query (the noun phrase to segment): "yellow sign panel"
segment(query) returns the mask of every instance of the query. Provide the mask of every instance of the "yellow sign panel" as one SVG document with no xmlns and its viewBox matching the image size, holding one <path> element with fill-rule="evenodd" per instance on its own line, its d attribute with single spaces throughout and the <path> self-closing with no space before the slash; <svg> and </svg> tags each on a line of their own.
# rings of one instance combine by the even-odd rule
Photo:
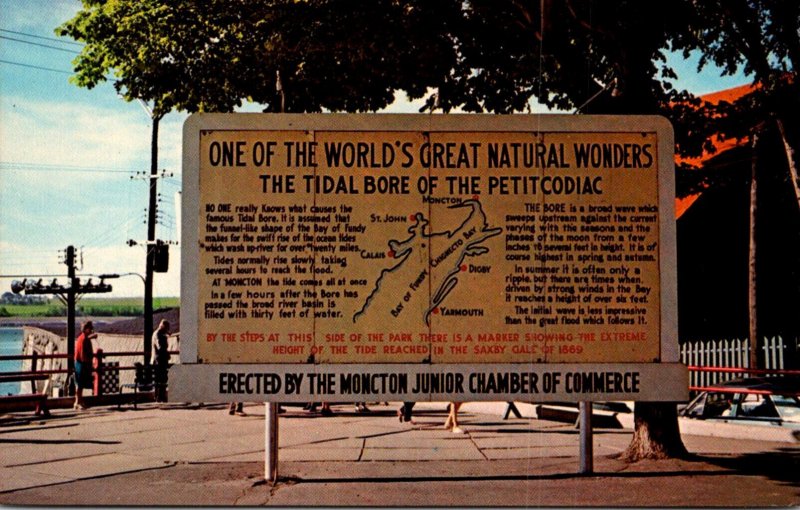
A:
<svg viewBox="0 0 800 510">
<path fill-rule="evenodd" d="M 206 363 L 498 363 L 651 362 L 661 360 L 661 221 L 659 189 L 659 132 L 655 129 L 605 132 L 575 131 L 372 129 L 221 129 L 201 130 L 198 148 L 197 301 L 197 358 Z"/>
</svg>

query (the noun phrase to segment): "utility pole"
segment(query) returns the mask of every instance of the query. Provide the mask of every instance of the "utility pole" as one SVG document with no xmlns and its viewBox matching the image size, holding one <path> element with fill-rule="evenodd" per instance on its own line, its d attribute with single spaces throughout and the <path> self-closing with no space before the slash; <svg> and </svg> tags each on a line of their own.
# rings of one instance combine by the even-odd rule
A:
<svg viewBox="0 0 800 510">
<path fill-rule="evenodd" d="M 75 247 L 71 245 L 66 248 L 65 263 L 68 269 L 68 286 L 61 285 L 55 279 L 48 285 L 43 285 L 41 279 L 35 282 L 26 278 L 21 281 L 12 281 L 11 290 L 17 294 L 23 292 L 27 295 L 35 295 L 50 294 L 58 296 L 67 308 L 67 380 L 69 381 L 68 394 L 74 396 L 75 382 L 73 377 L 74 371 L 76 303 L 81 295 L 91 293 L 107 293 L 112 291 L 111 285 L 105 283 L 102 276 L 99 284 L 93 284 L 91 279 L 85 284 L 81 284 L 80 279 L 75 276 Z"/>
<path fill-rule="evenodd" d="M 66 292 L 67 298 L 67 363 L 69 385 L 68 394 L 74 396 L 75 388 L 75 380 L 69 376 L 74 374 L 75 323 L 76 303 L 76 290 L 78 285 L 78 281 L 75 275 L 75 247 L 71 245 L 66 248 L 66 255 L 65 262 L 68 268 L 68 272 L 69 286 Z"/>
<path fill-rule="evenodd" d="M 144 322 L 143 355 L 144 365 L 149 365 L 151 356 L 153 327 L 153 280 L 156 243 L 155 238 L 157 195 L 158 165 L 158 136 L 160 116 L 153 114 L 152 119 L 151 156 L 151 169 L 149 181 L 149 204 L 147 224 L 146 259 L 144 301 Z"/>
</svg>

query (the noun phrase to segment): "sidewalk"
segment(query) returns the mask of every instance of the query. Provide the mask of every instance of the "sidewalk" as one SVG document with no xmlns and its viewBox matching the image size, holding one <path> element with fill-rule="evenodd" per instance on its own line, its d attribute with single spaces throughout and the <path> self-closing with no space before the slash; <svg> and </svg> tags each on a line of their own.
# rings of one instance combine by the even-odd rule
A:
<svg viewBox="0 0 800 510">
<path fill-rule="evenodd" d="M 400 423 L 395 415 L 398 405 L 369 405 L 373 412 L 359 415 L 351 405 L 334 406 L 335 416 L 323 418 L 289 406 L 279 420 L 279 482 L 274 488 L 264 482 L 264 404 L 245 405 L 246 416 L 229 416 L 225 405 L 139 405 L 139 409 L 104 407 L 78 413 L 71 410 L 55 410 L 51 419 L 38 419 L 30 413 L 17 413 L 0 421 L 1 464 L 0 505 L 141 505 L 400 506 L 660 506 L 800 506 L 800 443 L 759 440 L 755 430 L 750 440 L 683 434 L 684 444 L 697 457 L 692 460 L 647 461 L 628 465 L 615 458 L 630 442 L 631 430 L 596 430 L 594 438 L 594 475 L 578 476 L 578 432 L 572 425 L 528 418 L 534 415 L 533 406 L 517 404 L 525 419 L 502 420 L 505 403 L 466 403 L 459 420 L 467 434 L 454 434 L 441 428 L 446 416 L 445 403 L 419 403 L 415 409 L 415 424 Z"/>
</svg>

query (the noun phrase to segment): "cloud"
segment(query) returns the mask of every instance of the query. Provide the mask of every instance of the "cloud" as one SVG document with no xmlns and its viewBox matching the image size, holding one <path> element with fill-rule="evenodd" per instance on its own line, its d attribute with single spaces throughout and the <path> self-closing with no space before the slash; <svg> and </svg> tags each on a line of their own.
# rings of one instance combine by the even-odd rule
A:
<svg viewBox="0 0 800 510">
<path fill-rule="evenodd" d="M 78 167 L 100 169 L 145 170 L 141 162 L 149 160 L 150 135 L 149 122 L 142 112 L 128 111 L 60 101 L 34 101 L 19 97 L 6 97 L 2 99 L 3 123 L 0 129 L 0 151 L 4 162 L 27 163 L 32 161 L 41 166 Z"/>
<path fill-rule="evenodd" d="M 38 274 L 66 274 L 66 266 L 60 262 L 64 257 L 57 248 L 49 249 L 38 247 L 34 249 L 30 246 L 17 242 L 6 241 L 0 241 L 0 275 L 17 275 L 23 276 Z M 9 290 L 11 279 L 0 284 L 0 293 Z M 20 279 L 15 276 L 14 279 Z"/>
<path fill-rule="evenodd" d="M 3 25 L 29 31 L 41 32 L 43 26 L 53 29 L 73 17 L 81 8 L 81 2 L 77 0 L 1 0 L 0 5 L 0 15 L 3 19 Z M 51 35 L 46 33 L 44 35 Z"/>
<path fill-rule="evenodd" d="M 410 100 L 405 92 L 398 90 L 394 92 L 394 101 L 380 112 L 384 113 L 400 113 L 419 114 L 421 108 L 425 105 L 426 99 L 429 95 L 434 94 L 436 90 L 433 88 L 428 88 L 424 96 L 418 99 Z M 531 113 L 538 114 L 553 113 L 549 108 L 539 103 L 535 97 L 531 97 L 527 103 Z M 466 113 L 460 108 L 455 108 L 451 113 Z M 434 113 L 442 113 L 440 109 Z"/>
<path fill-rule="evenodd" d="M 113 292 L 106 295 L 117 297 L 140 297 L 144 295 L 145 253 L 141 246 L 132 247 L 124 246 L 108 246 L 96 248 L 90 248 L 77 252 L 77 264 L 83 263 L 82 267 L 77 267 L 77 274 L 84 283 L 91 277 L 96 282 L 100 281 L 96 275 L 105 274 L 113 274 L 126 275 L 116 279 L 106 280 L 113 288 Z M 29 275 L 55 275 L 62 284 L 67 285 L 67 265 L 58 263 L 58 254 L 56 250 L 46 257 L 38 260 L 52 260 L 47 264 L 41 265 L 39 270 L 33 270 L 18 272 L 8 272 L 15 266 L 6 266 L 2 257 L 7 257 L 8 252 L 29 253 L 24 246 L 11 243 L 0 243 L 0 262 L 4 263 L 3 275 L 17 275 L 13 278 L 0 278 L 0 293 L 9 291 L 12 280 Z M 180 255 L 181 251 L 179 246 L 170 246 L 169 272 L 165 273 L 155 273 L 153 289 L 155 297 L 171 297 L 180 295 Z M 39 249 L 38 257 L 44 257 Z M 29 264 L 28 269 L 33 269 Z"/>
<path fill-rule="evenodd" d="M 57 253 L 70 244 L 80 247 L 83 243 L 105 247 L 86 249 L 95 253 L 85 257 L 85 272 L 101 273 L 144 272 L 144 255 L 140 248 L 130 248 L 125 245 L 126 239 L 143 239 L 142 222 L 147 204 L 147 182 L 128 179 L 134 172 L 149 173 L 151 122 L 138 105 L 126 103 L 109 92 L 112 88 L 106 86 L 90 91 L 69 91 L 83 100 L 75 101 L 56 95 L 38 100 L 20 95 L 3 95 L 0 99 L 0 152 L 0 239 L 6 240 L 0 248 L 0 274 L 64 274 L 67 267 L 57 261 Z M 175 173 L 170 186 L 159 185 L 159 191 L 172 195 L 179 180 L 182 125 L 185 115 L 172 114 L 162 120 L 159 139 L 159 167 Z M 179 270 L 174 269 L 165 275 L 155 275 L 154 295 L 179 295 Z M 134 276 L 116 280 L 114 295 L 140 296 L 143 292 L 141 281 Z M 171 256 L 171 266 L 179 267 L 179 250 L 175 249 Z M 1 280 L 1 288 L 9 289 L 10 280 Z"/>
<path fill-rule="evenodd" d="M 145 276 L 145 259 L 146 255 L 143 247 L 139 246 L 130 247 L 126 246 L 120 247 L 107 246 L 109 247 L 92 248 L 84 257 L 84 274 L 128 274 L 118 279 L 107 280 L 113 287 L 115 296 L 144 296 L 144 282 L 138 275 Z M 165 273 L 155 273 L 153 280 L 153 296 L 180 296 L 180 247 L 172 245 L 169 249 L 169 271 Z"/>
<path fill-rule="evenodd" d="M 183 127 L 184 121 L 188 118 L 188 114 L 180 112 L 174 112 L 164 117 L 159 127 L 159 168 L 165 169 L 174 174 L 175 178 L 179 180 L 182 166 L 182 153 Z"/>
</svg>

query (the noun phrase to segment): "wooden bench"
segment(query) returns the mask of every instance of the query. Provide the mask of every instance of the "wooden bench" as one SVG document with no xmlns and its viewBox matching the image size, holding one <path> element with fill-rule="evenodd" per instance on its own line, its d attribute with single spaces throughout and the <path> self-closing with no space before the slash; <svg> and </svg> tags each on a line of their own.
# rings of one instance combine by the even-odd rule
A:
<svg viewBox="0 0 800 510">
<path fill-rule="evenodd" d="M 51 416 L 47 404 L 47 395 L 43 393 L 34 393 L 32 394 L 12 395 L 0 396 L 0 411 L 12 411 L 27 410 L 33 407 L 36 415 Z"/>
<path fill-rule="evenodd" d="M 19 373 L 15 374 L 0 374 L 0 383 L 27 382 L 31 382 L 31 393 L 36 393 L 35 388 L 35 381 L 43 380 L 47 380 L 50 378 L 50 374 L 39 373 L 31 372 L 33 373 L 23 374 Z"/>
<path fill-rule="evenodd" d="M 27 410 L 33 407 L 36 415 L 50 416 L 50 414 L 47 402 L 48 396 L 43 393 L 32 392 L 28 394 L 8 395 L 0 396 L 0 411 L 10 411 Z M 0 375 L 0 383 L 21 382 L 30 381 L 33 390 L 35 381 L 50 379 L 50 374 L 26 374 Z"/>
</svg>

